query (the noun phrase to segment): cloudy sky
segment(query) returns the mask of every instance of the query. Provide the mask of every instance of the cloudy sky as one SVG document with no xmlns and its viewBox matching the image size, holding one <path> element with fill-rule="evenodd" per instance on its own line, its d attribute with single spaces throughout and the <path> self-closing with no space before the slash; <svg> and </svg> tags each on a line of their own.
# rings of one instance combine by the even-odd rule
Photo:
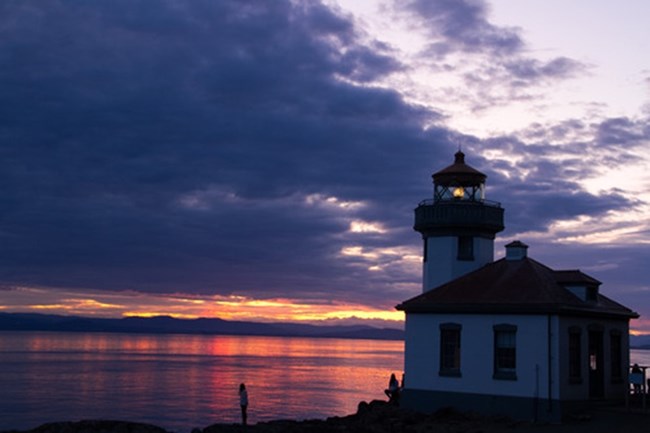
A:
<svg viewBox="0 0 650 433">
<path fill-rule="evenodd" d="M 394 305 L 421 292 L 421 239 L 412 229 L 414 207 L 432 195 L 431 174 L 450 164 L 460 145 L 468 163 L 488 175 L 487 198 L 503 203 L 507 227 L 494 244 L 499 258 L 504 244 L 517 238 L 530 245 L 529 256 L 556 269 L 580 269 L 602 281 L 602 292 L 644 315 L 632 328 L 650 334 L 650 224 L 647 217 L 650 207 L 650 31 L 646 22 L 650 9 L 647 1 L 541 0 L 285 1 L 139 0 L 3 0 L 0 11 L 0 310 L 118 317 L 125 314 L 163 314 L 263 320 L 314 320 L 362 318 L 372 323 L 402 318 Z"/>
</svg>

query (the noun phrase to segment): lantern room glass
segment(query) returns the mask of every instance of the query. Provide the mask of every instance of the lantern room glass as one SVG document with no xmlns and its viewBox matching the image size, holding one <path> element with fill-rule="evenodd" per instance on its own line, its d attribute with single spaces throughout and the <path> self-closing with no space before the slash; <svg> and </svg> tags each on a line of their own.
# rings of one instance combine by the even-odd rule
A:
<svg viewBox="0 0 650 433">
<path fill-rule="evenodd" d="M 484 199 L 484 185 L 482 182 L 481 184 L 468 186 L 468 185 L 453 184 L 449 185 L 435 185 L 434 196 L 435 201 L 471 201 L 482 202 Z"/>
</svg>

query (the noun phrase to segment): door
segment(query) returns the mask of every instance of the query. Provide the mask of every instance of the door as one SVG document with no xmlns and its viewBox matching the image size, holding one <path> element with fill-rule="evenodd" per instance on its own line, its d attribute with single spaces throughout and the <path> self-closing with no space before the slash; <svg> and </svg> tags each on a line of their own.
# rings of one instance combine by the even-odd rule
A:
<svg viewBox="0 0 650 433">
<path fill-rule="evenodd" d="M 589 360 L 589 394 L 590 398 L 600 398 L 604 397 L 604 377 L 603 354 L 603 332 L 591 330 L 589 333 L 588 346 Z"/>
</svg>

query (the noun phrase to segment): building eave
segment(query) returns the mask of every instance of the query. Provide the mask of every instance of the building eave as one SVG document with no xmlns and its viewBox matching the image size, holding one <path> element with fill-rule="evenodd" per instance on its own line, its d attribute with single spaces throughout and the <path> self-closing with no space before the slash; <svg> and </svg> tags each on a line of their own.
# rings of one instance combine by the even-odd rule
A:
<svg viewBox="0 0 650 433">
<path fill-rule="evenodd" d="M 622 319 L 635 319 L 639 317 L 639 314 L 633 311 L 610 310 L 609 309 L 571 306 L 551 304 L 470 304 L 454 303 L 456 304 L 443 304 L 427 305 L 407 306 L 403 304 L 399 304 L 395 308 L 408 314 L 511 314 L 534 315 L 550 315 L 590 317 Z"/>
</svg>

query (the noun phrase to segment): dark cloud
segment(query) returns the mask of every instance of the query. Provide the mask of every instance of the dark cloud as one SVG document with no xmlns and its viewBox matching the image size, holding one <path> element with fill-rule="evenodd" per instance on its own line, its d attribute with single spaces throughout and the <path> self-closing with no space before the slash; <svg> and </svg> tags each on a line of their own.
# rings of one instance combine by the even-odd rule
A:
<svg viewBox="0 0 650 433">
<path fill-rule="evenodd" d="M 28 285 L 176 293 L 243 294 L 258 297 L 301 297 L 312 300 L 343 299 L 389 308 L 413 293 L 408 290 L 420 282 L 419 267 L 399 258 L 420 251 L 420 238 L 411 229 L 413 207 L 432 194 L 431 173 L 449 164 L 456 147 L 449 142 L 453 133 L 441 127 L 422 129 L 439 114 L 405 102 L 397 91 L 364 85 L 405 67 L 378 42 L 363 43 L 350 21 L 316 2 L 177 1 L 125 0 L 98 2 L 10 0 L 0 3 L 0 63 L 0 94 L 0 286 Z M 468 161 L 490 175 L 490 198 L 504 201 L 510 233 L 530 228 L 543 231 L 552 220 L 585 214 L 596 215 L 635 204 L 613 190 L 597 197 L 582 190 L 576 181 L 591 162 L 577 158 L 585 150 L 612 157 L 647 134 L 636 122 L 618 119 L 596 125 L 564 123 L 553 131 L 555 139 L 597 128 L 598 142 L 579 142 L 561 150 L 575 157 L 559 165 L 544 142 L 552 133 L 540 126 L 536 137 L 523 142 L 508 136 L 484 141 L 467 136 Z M 445 38 L 471 52 L 487 45 L 506 57 L 522 49 L 516 33 L 487 25 L 482 2 L 413 3 L 421 13 L 442 14 Z M 539 69 L 545 75 L 565 74 L 570 67 L 552 63 L 511 70 L 513 75 L 532 79 Z M 477 157 L 485 150 L 507 148 L 524 158 L 522 163 Z M 357 220 L 380 225 L 377 232 L 351 233 L 350 223 Z M 383 271 L 369 272 L 373 264 Z"/>
<path fill-rule="evenodd" d="M 618 150 L 624 156 L 631 156 L 627 151 L 641 143 L 648 138 L 650 131 L 650 126 L 644 121 L 636 121 L 626 118 L 612 118 L 604 121 L 597 126 L 597 143 L 603 147 Z"/>
<path fill-rule="evenodd" d="M 524 58 L 505 63 L 504 67 L 506 72 L 515 79 L 514 83 L 531 85 L 541 79 L 550 78 L 566 78 L 574 76 L 576 72 L 582 70 L 583 66 L 575 60 L 564 57 L 558 57 L 547 62 L 543 62 L 535 59 Z"/>
<path fill-rule="evenodd" d="M 488 10 L 487 6 L 483 1 L 461 0 L 414 0 L 405 5 L 420 16 L 431 34 L 441 38 L 429 45 L 428 52 L 441 56 L 458 51 L 465 52 L 483 52 L 488 51 L 493 55 L 507 55 L 518 52 L 524 45 L 516 29 L 498 27 L 490 24 L 486 18 Z"/>
<path fill-rule="evenodd" d="M 450 90 L 475 111 L 508 104 L 516 100 L 523 101 L 530 100 L 538 96 L 537 89 L 547 87 L 559 81 L 575 77 L 585 72 L 588 66 L 568 57 L 558 57 L 543 61 L 531 57 L 525 40 L 521 37 L 519 28 L 497 26 L 489 22 L 489 5 L 483 0 L 412 0 L 405 5 L 401 2 L 395 2 L 396 14 L 406 14 L 411 25 L 423 29 L 430 41 L 420 54 L 434 70 L 440 69 L 443 64 L 446 71 L 455 70 L 462 78 L 467 88 Z"/>
<path fill-rule="evenodd" d="M 513 136 L 497 137 L 481 141 L 475 140 L 465 140 L 478 152 L 498 152 L 502 156 L 476 162 L 488 173 L 494 173 L 490 178 L 490 194 L 502 201 L 507 210 L 508 230 L 510 234 L 532 231 L 544 232 L 555 220 L 573 220 L 581 216 L 603 219 L 613 211 L 640 210 L 645 203 L 621 190 L 615 181 L 598 194 L 584 190 L 582 183 L 585 179 L 597 177 L 611 167 L 621 167 L 638 161 L 638 156 L 650 136 L 645 119 L 635 120 L 624 118 L 615 118 L 588 125 L 578 120 L 570 120 L 551 126 L 532 125 L 525 141 Z"/>
<path fill-rule="evenodd" d="M 347 290 L 361 279 L 349 276 L 350 263 L 338 258 L 341 247 L 355 240 L 344 238 L 351 219 L 382 210 L 372 200 L 393 204 L 404 173 L 415 170 L 421 152 L 430 155 L 436 145 L 419 125 L 436 114 L 404 103 L 395 91 L 357 87 L 343 81 L 368 81 L 401 68 L 398 61 L 382 53 L 380 44 L 360 45 L 351 23 L 317 3 L 200 2 L 130 1 L 73 5 L 63 2 L 3 2 L 1 17 L 3 64 L 13 65 L 0 71 L 4 104 L 0 122 L 2 178 L 2 279 L 12 283 L 159 291 L 247 292 L 266 297 L 298 290 L 305 296 Z M 344 201 L 368 201 L 365 209 L 356 212 L 334 207 L 307 205 L 305 197 L 318 194 Z M 370 286 L 358 288 L 359 297 L 369 297 Z M 380 242 L 390 246 L 394 238 Z"/>
</svg>

